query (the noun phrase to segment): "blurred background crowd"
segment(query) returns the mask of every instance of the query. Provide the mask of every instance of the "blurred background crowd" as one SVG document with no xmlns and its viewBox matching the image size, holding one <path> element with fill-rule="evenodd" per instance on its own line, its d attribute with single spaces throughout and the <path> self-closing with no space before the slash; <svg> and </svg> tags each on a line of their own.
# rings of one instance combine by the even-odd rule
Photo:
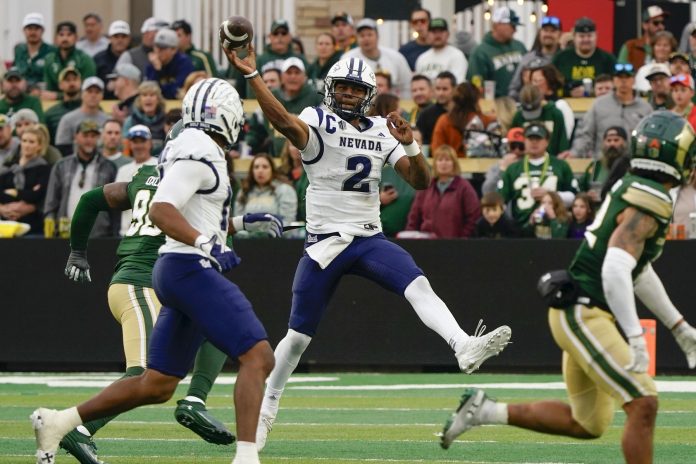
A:
<svg viewBox="0 0 696 464">
<path fill-rule="evenodd" d="M 474 2 L 483 16 L 462 25 L 458 17 L 435 15 L 425 6 L 442 2 L 409 2 L 407 39 L 394 46 L 394 33 L 383 39 L 384 19 L 366 16 L 339 10 L 315 20 L 320 26 L 307 45 L 297 18 L 272 17 L 266 30 L 256 29 L 257 65 L 265 83 L 290 112 L 298 114 L 306 107 L 322 104 L 323 80 L 332 65 L 346 56 L 363 58 L 375 71 L 378 91 L 371 114 L 379 117 L 398 110 L 411 125 L 432 167 L 433 179 L 429 189 L 416 192 L 388 166 L 384 167 L 380 192 L 384 234 L 405 238 L 581 238 L 611 185 L 626 173 L 631 132 L 641 118 L 655 110 L 666 109 L 681 115 L 695 127 L 696 25 L 690 22 L 678 30 L 669 30 L 670 2 L 640 2 L 637 36 L 622 43 L 616 51 L 601 48 L 600 12 L 589 10 L 570 19 L 554 15 L 553 3 L 539 2 L 540 14 L 520 16 L 521 1 Z M 265 211 L 280 215 L 287 224 L 304 220 L 304 197 L 308 182 L 297 150 L 268 124 L 243 78 L 220 59 L 219 46 L 197 48 L 193 38 L 202 36 L 185 17 L 171 21 L 152 16 L 136 25 L 120 18 L 106 23 L 98 13 L 84 11 L 79 20 L 48 21 L 40 11 L 26 13 L 21 20 L 22 39 L 0 63 L 0 219 L 28 224 L 28 237 L 68 237 L 71 217 L 81 193 L 108 182 L 129 180 L 143 164 L 156 164 L 168 130 L 181 116 L 180 99 L 194 82 L 212 76 L 230 80 L 245 100 L 246 123 L 239 142 L 230 153 L 230 172 L 235 184 L 234 214 Z M 675 208 L 671 238 L 696 238 L 696 180 L 693 176 L 672 192 Z M 131 217 L 127 212 L 119 216 L 102 214 L 92 236 L 118 236 L 127 232 Z M 209 24 L 206 42 L 217 35 L 217 24 Z"/>
</svg>

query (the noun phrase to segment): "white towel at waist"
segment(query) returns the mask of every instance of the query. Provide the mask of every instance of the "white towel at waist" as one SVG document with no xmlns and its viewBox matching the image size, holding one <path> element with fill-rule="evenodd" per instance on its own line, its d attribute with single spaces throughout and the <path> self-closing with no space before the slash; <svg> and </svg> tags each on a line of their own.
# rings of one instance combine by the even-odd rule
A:
<svg viewBox="0 0 696 464">
<path fill-rule="evenodd" d="M 307 253 L 311 259 L 318 263 L 321 268 L 324 269 L 329 266 L 332 261 L 353 242 L 354 236 L 341 232 L 340 235 L 329 237 L 316 243 L 306 248 Z"/>
</svg>

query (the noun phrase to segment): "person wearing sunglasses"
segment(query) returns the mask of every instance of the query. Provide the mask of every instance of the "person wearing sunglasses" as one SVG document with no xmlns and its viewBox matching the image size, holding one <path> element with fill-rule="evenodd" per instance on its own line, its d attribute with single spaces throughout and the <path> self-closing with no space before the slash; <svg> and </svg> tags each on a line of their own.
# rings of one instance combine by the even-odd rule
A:
<svg viewBox="0 0 696 464">
<path fill-rule="evenodd" d="M 71 219 L 81 195 L 91 189 L 114 181 L 117 170 L 115 164 L 103 157 L 96 149 L 101 132 L 101 128 L 98 122 L 92 119 L 85 119 L 78 125 L 74 137 L 75 153 L 60 160 L 54 166 L 50 174 L 44 206 L 44 234 L 47 239 L 58 235 L 65 239 L 70 236 L 69 226 Z M 112 221 L 109 215 L 105 213 L 98 217 L 92 231 L 92 237 L 107 237 L 113 235 Z"/>
<path fill-rule="evenodd" d="M 624 43 L 618 55 L 618 61 L 622 63 L 630 63 L 637 69 L 644 65 L 653 61 L 653 48 L 651 44 L 656 33 L 665 30 L 665 19 L 670 13 L 655 5 L 645 9 L 642 14 L 642 33 L 640 37 L 631 39 Z"/>
<path fill-rule="evenodd" d="M 678 74 L 670 78 L 670 85 L 672 98 L 674 101 L 675 105 L 672 111 L 688 120 L 692 127 L 696 127 L 696 106 L 692 101 L 695 93 L 694 88 L 694 78 L 689 74 Z"/>
<path fill-rule="evenodd" d="M 545 16 L 541 22 L 541 27 L 538 31 L 536 39 L 530 51 L 522 57 L 520 64 L 517 68 L 509 87 L 508 95 L 517 100 L 522 86 L 529 83 L 529 74 L 525 75 L 525 71 L 529 71 L 533 69 L 550 63 L 552 58 L 560 51 L 560 39 L 562 32 L 562 27 L 560 19 L 554 16 Z"/>
<path fill-rule="evenodd" d="M 597 34 L 595 21 L 587 17 L 581 17 L 576 21 L 573 31 L 573 47 L 565 49 L 554 56 L 552 63 L 562 74 L 566 83 L 565 96 L 573 97 L 594 96 L 585 87 L 583 81 L 594 84 L 594 79 L 601 74 L 612 74 L 614 65 L 616 61 L 615 56 L 597 47 Z"/>
<path fill-rule="evenodd" d="M 431 19 L 431 14 L 429 10 L 420 7 L 413 10 L 410 17 L 410 23 L 413 30 L 413 35 L 414 39 L 401 46 L 398 51 L 406 58 L 411 70 L 415 70 L 416 61 L 419 56 L 430 48 L 428 33 Z"/>
</svg>

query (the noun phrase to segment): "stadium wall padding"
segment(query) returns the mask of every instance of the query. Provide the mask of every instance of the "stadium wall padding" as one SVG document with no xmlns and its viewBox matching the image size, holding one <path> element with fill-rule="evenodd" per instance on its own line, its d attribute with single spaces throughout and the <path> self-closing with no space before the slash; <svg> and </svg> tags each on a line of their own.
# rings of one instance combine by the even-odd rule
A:
<svg viewBox="0 0 696 464">
<path fill-rule="evenodd" d="M 116 240 L 104 239 L 91 241 L 88 253 L 93 283 L 80 285 L 69 280 L 62 274 L 70 248 L 66 240 L 16 239 L 0 241 L 3 271 L 0 280 L 0 305 L 4 321 L 0 326 L 0 370 L 53 370 L 68 371 L 121 369 L 123 364 L 120 327 L 111 315 L 107 303 L 107 289 L 115 261 Z M 567 240 L 462 240 L 416 241 L 397 242 L 412 254 L 435 290 L 448 305 L 465 331 L 472 333 L 481 317 L 489 330 L 503 323 L 512 326 L 512 343 L 502 355 L 487 362 L 483 369 L 512 371 L 533 370 L 559 372 L 561 355 L 548 330 L 547 311 L 535 290 L 536 281 L 544 271 L 567 266 L 580 242 Z M 403 297 L 392 294 L 373 283 L 355 276 L 346 276 L 338 288 L 315 338 L 301 361 L 304 368 L 424 370 L 455 369 L 455 361 L 447 344 L 423 325 Z M 228 275 L 247 295 L 265 326 L 273 346 L 285 335 L 290 307 L 293 274 L 302 249 L 301 240 L 237 240 L 235 247 L 243 263 Z M 692 323 L 696 322 L 695 285 L 693 266 L 696 244 L 695 240 L 669 242 L 655 266 L 674 302 Z M 685 358 L 667 330 L 657 324 L 657 372 L 686 371 Z M 641 308 L 641 318 L 649 315 Z"/>
</svg>

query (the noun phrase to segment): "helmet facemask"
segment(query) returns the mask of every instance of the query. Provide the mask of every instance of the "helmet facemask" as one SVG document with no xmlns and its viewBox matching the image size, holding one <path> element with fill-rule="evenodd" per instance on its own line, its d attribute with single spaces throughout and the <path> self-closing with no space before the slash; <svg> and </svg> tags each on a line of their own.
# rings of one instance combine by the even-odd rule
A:
<svg viewBox="0 0 696 464">
<path fill-rule="evenodd" d="M 372 101 L 376 94 L 376 83 L 374 73 L 367 63 L 358 58 L 346 58 L 336 63 L 327 74 L 324 81 L 324 97 L 323 104 L 345 120 L 351 120 L 366 116 L 372 104 Z M 357 97 L 359 100 L 353 108 L 344 109 L 337 101 L 335 88 L 338 83 L 362 86 L 365 90 L 365 96 L 361 98 Z"/>
</svg>

